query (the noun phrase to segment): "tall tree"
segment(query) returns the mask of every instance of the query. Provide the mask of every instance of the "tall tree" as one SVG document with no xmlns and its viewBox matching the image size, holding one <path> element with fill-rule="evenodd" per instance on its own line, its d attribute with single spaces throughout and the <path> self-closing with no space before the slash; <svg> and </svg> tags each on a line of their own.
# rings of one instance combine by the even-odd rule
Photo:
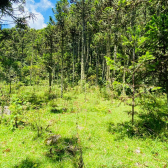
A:
<svg viewBox="0 0 168 168">
<path fill-rule="evenodd" d="M 68 13 L 68 6 L 69 4 L 67 0 L 61 0 L 57 2 L 56 7 L 57 8 L 53 9 L 53 13 L 55 14 L 55 18 L 57 21 L 56 25 L 57 24 L 60 30 L 61 42 L 61 99 L 63 96 L 63 92 L 64 84 L 63 86 L 64 78 L 64 68 L 63 70 L 64 66 L 64 41 L 66 33 L 65 28 L 66 21 Z M 55 24 L 52 18 L 50 19 L 52 24 L 53 23 Z"/>
<path fill-rule="evenodd" d="M 167 107 L 168 105 L 168 37 L 168 14 L 167 16 L 168 10 L 168 2 L 163 0 L 161 1 L 154 1 L 150 4 L 153 8 L 153 5 L 157 4 L 157 8 L 155 9 L 156 13 L 151 16 L 151 20 L 149 22 L 146 27 L 147 44 L 147 48 L 152 52 L 155 57 L 155 60 L 152 61 L 150 67 L 150 75 L 152 71 L 152 73 L 158 81 L 158 83 L 156 80 L 156 85 L 163 87 L 167 95 Z"/>
<path fill-rule="evenodd" d="M 52 78 L 53 67 L 54 61 L 53 60 L 54 46 L 55 38 L 54 34 L 55 36 L 55 27 L 49 24 L 45 30 L 45 42 L 46 46 L 45 51 L 46 49 L 46 56 L 45 54 L 47 65 L 46 63 L 48 74 L 49 72 L 49 88 L 50 88 L 49 90 L 51 91 L 52 82 L 53 76 Z"/>
</svg>

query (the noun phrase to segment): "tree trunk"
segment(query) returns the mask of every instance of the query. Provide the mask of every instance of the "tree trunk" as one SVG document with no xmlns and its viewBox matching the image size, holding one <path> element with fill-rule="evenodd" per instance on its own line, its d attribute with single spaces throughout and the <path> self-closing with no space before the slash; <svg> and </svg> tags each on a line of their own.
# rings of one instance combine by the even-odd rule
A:
<svg viewBox="0 0 168 168">
<path fill-rule="evenodd" d="M 11 94 L 12 88 L 11 84 L 12 82 L 11 76 L 10 78 L 10 89 L 9 94 Z"/>
<path fill-rule="evenodd" d="M 132 83 L 133 92 L 132 99 L 132 125 L 134 125 L 134 117 L 135 111 L 134 113 L 135 104 L 135 39 L 131 39 L 134 40 L 133 43 L 132 55 L 133 53 L 132 57 L 133 63 L 133 68 Z M 136 12 L 134 8 L 133 7 L 132 15 L 131 26 L 133 30 L 134 34 L 135 37 L 135 16 Z"/>
<path fill-rule="evenodd" d="M 124 63 L 123 76 L 123 88 L 122 95 L 125 96 L 126 95 L 125 90 L 125 61 L 124 59 Z"/>
<path fill-rule="evenodd" d="M 75 73 L 75 63 L 74 59 L 75 53 L 75 40 L 73 36 L 73 88 L 74 86 Z"/>
<path fill-rule="evenodd" d="M 30 86 L 32 86 L 32 72 L 33 60 L 33 54 L 34 50 L 33 49 L 33 44 L 32 47 L 32 54 L 30 66 Z"/>
<path fill-rule="evenodd" d="M 114 64 L 115 66 L 117 55 L 117 46 L 118 42 L 117 44 L 118 40 L 118 30 L 116 30 L 115 32 L 115 36 L 114 43 L 115 41 L 114 50 Z M 118 20 L 118 12 L 117 12 L 115 20 L 115 25 L 117 28 L 118 24 L 117 26 Z M 113 71 L 113 83 L 115 80 L 115 68 Z"/>
<path fill-rule="evenodd" d="M 114 64 L 115 66 L 117 55 L 117 45 L 115 43 L 114 48 Z M 113 83 L 115 80 L 115 68 L 113 71 Z"/>
<path fill-rule="evenodd" d="M 132 84 L 133 91 L 132 100 L 132 126 L 134 123 L 134 115 L 135 111 L 134 113 L 135 101 L 135 72 L 133 72 L 132 79 L 133 86 Z M 133 66 L 135 70 L 135 49 L 133 49 Z"/>
<path fill-rule="evenodd" d="M 52 81 L 52 73 L 50 69 L 49 76 L 49 85 L 51 91 Z"/>
<path fill-rule="evenodd" d="M 105 75 L 105 59 L 103 55 L 102 57 L 102 61 L 103 59 L 102 64 L 102 81 L 104 81 Z"/>
<path fill-rule="evenodd" d="M 32 60 L 31 58 L 30 69 L 30 86 L 32 86 L 32 63 L 33 65 Z M 33 58 L 33 54 L 32 52 L 32 56 Z"/>
<path fill-rule="evenodd" d="M 98 85 L 98 72 L 99 68 L 98 59 L 98 50 L 97 48 L 96 57 L 96 85 Z"/>
<path fill-rule="evenodd" d="M 82 90 L 83 90 L 85 75 L 84 63 L 85 49 L 85 38 L 84 40 L 85 34 L 85 28 L 84 13 L 84 0 L 82 0 L 82 9 L 83 7 L 82 11 L 83 9 L 82 16 L 83 23 L 82 34 L 82 47 L 81 62 L 81 84 Z"/>
<path fill-rule="evenodd" d="M 51 46 L 50 46 L 50 60 L 49 60 L 49 91 L 51 91 L 51 86 L 52 86 L 52 71 L 54 71 L 52 69 L 53 66 L 52 66 L 52 62 L 53 62 L 53 55 L 52 55 L 53 54 L 53 42 L 51 38 L 50 43 Z M 52 37 L 51 37 L 52 38 Z"/>
<path fill-rule="evenodd" d="M 110 76 L 110 69 L 109 64 L 108 66 L 106 62 L 106 78 L 107 86 L 106 84 L 107 88 L 110 88 L 111 83 Z M 110 57 L 110 40 L 109 38 L 106 46 L 106 51 L 107 57 L 111 58 Z"/>
<path fill-rule="evenodd" d="M 62 29 L 62 43 L 61 48 L 62 52 L 61 61 L 61 98 L 63 98 L 63 86 L 64 88 L 63 83 L 63 62 L 64 52 L 63 48 L 64 44 L 63 33 L 63 27 Z"/>
<path fill-rule="evenodd" d="M 77 62 L 79 63 L 81 59 L 80 56 L 80 32 L 79 30 L 79 34 L 78 45 L 78 58 Z"/>
</svg>

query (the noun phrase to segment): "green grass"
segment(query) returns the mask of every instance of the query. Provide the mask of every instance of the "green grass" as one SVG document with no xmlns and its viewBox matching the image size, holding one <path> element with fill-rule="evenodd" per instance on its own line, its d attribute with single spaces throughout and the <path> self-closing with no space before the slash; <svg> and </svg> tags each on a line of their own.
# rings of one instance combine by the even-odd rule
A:
<svg viewBox="0 0 168 168">
<path fill-rule="evenodd" d="M 24 168 L 34 167 L 43 168 L 69 168 L 78 167 L 81 153 L 78 149 L 75 154 L 71 154 L 67 149 L 66 146 L 71 145 L 82 149 L 82 155 L 85 167 L 88 168 L 99 168 L 104 167 L 111 168 L 113 167 L 120 168 L 129 167 L 127 168 L 142 167 L 160 168 L 168 165 L 168 147 L 167 138 L 163 139 L 161 135 L 151 136 L 147 134 L 139 135 L 136 132 L 137 127 L 132 127 L 130 123 L 131 117 L 127 112 L 131 110 L 131 107 L 123 104 L 123 102 L 118 108 L 119 100 L 110 100 L 103 96 L 99 89 L 96 87 L 91 89 L 87 88 L 87 94 L 80 93 L 79 88 L 72 89 L 64 94 L 64 98 L 60 100 L 60 89 L 56 87 L 54 88 L 52 93 L 54 97 L 48 100 L 47 96 L 47 88 L 43 87 L 35 87 L 34 93 L 37 95 L 36 103 L 28 109 L 27 110 L 23 110 L 21 119 L 25 121 L 25 125 L 19 125 L 19 128 L 13 128 L 13 123 L 9 123 L 10 119 L 6 120 L 2 120 L 2 124 L 0 124 L 0 167 L 5 168 L 15 168 L 13 167 Z M 60 142 L 54 146 L 47 146 L 45 140 L 53 134 L 60 134 L 61 136 Z M 30 93 L 34 90 L 30 87 L 25 87 L 20 89 L 18 97 L 25 97 L 23 101 L 28 100 L 30 96 L 26 97 L 25 93 Z M 40 129 L 40 137 L 37 136 L 37 125 L 43 129 Z M 141 113 L 141 107 L 136 107 L 136 112 Z M 138 122 L 140 119 L 137 114 L 135 118 Z M 50 154 L 51 147 L 56 151 Z M 33 108 L 37 106 L 39 108 Z"/>
</svg>

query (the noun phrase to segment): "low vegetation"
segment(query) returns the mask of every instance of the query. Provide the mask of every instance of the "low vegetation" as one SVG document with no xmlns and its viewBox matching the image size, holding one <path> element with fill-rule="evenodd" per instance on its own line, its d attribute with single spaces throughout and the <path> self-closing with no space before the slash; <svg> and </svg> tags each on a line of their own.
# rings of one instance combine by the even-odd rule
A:
<svg viewBox="0 0 168 168">
<path fill-rule="evenodd" d="M 11 94 L 1 95 L 1 102 L 6 101 L 0 106 L 8 106 L 12 114 L 1 116 L 0 133 L 0 167 L 7 168 L 31 168 L 35 167 L 42 168 L 81 167 L 93 168 L 100 167 L 150 167 L 167 167 L 168 153 L 168 146 L 167 139 L 168 135 L 167 126 L 167 118 L 168 120 L 166 101 L 166 95 L 161 95 L 158 93 L 153 94 L 147 93 L 136 99 L 137 106 L 135 108 L 135 122 L 132 126 L 131 117 L 131 106 L 129 106 L 129 98 L 125 98 L 125 101 L 121 102 L 121 100 L 117 99 L 101 88 L 93 86 L 89 86 L 85 87 L 85 92 L 81 92 L 81 88 L 78 86 L 66 90 L 62 99 L 60 97 L 61 92 L 58 86 L 53 87 L 50 93 L 47 87 L 41 86 L 21 86 L 18 90 L 14 88 Z M 2 94 L 6 91 L 5 85 L 3 85 Z"/>
</svg>

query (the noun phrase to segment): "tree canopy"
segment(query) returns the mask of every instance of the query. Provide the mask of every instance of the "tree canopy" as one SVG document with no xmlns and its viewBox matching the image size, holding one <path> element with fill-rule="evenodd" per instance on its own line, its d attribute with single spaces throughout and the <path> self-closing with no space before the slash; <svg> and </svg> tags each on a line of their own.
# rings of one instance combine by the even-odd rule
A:
<svg viewBox="0 0 168 168">
<path fill-rule="evenodd" d="M 10 21 L 5 19 L 4 17 L 8 17 L 7 16 L 12 18 L 13 22 L 17 24 L 17 25 L 21 27 L 22 26 L 23 28 L 26 24 L 26 19 L 34 19 L 34 17 L 35 17 L 33 13 L 28 12 L 28 13 L 24 11 L 24 8 L 25 0 L 1 0 L 0 5 L 0 25 L 5 24 L 11 23 Z M 18 7 L 14 7 L 14 4 L 18 5 L 16 6 Z M 16 13 L 17 11 L 17 15 Z M 19 15 L 18 13 L 19 11 Z"/>
</svg>

